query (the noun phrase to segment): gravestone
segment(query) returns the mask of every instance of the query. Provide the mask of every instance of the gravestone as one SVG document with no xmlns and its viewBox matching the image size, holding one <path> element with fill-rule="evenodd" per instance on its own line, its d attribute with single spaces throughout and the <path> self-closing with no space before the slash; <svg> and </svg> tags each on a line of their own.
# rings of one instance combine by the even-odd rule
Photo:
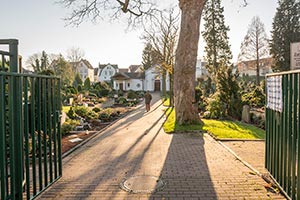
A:
<svg viewBox="0 0 300 200">
<path fill-rule="evenodd" d="M 242 121 L 247 122 L 245 123 L 250 123 L 250 106 L 249 105 L 245 105 L 243 106 L 242 115 Z"/>
</svg>

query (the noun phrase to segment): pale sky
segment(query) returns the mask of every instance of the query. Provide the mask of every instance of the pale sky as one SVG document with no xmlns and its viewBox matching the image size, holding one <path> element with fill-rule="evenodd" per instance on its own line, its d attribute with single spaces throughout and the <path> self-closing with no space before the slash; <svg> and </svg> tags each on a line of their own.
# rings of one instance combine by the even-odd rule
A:
<svg viewBox="0 0 300 200">
<path fill-rule="evenodd" d="M 0 35 L 0 39 L 5 39 L 14 38 L 19 40 L 19 52 L 23 57 L 23 64 L 29 56 L 44 50 L 48 53 L 63 54 L 65 57 L 67 49 L 74 47 L 79 47 L 85 51 L 85 58 L 90 61 L 93 67 L 97 67 L 99 62 L 103 64 L 109 63 L 114 64 L 118 64 L 119 68 L 126 68 L 132 64 L 141 64 L 144 44 L 140 37 L 143 32 L 140 30 L 126 32 L 127 25 L 123 20 L 119 22 L 111 23 L 100 21 L 96 24 L 89 22 L 85 22 L 78 27 L 66 26 L 63 19 L 70 11 L 55 3 L 55 0 L 1 0 Z M 225 22 L 231 29 L 229 33 L 231 48 L 234 57 L 233 60 L 235 62 L 239 51 L 240 45 L 246 33 L 252 17 L 258 15 L 265 26 L 268 35 L 269 37 L 277 5 L 277 0 L 248 0 L 249 5 L 244 8 L 239 7 L 243 0 L 223 0 L 225 12 Z M 200 41 L 198 54 L 198 58 L 203 58 L 203 42 L 200 36 Z M 177 0 L 170 0 L 170 3 L 176 4 Z M 4 47 L 0 46 L 0 50 Z"/>
</svg>

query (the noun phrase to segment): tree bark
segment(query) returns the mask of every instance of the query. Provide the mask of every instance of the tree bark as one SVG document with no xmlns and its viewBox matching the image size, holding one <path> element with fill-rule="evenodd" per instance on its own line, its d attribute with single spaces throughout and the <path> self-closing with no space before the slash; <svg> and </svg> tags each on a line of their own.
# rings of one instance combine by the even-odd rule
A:
<svg viewBox="0 0 300 200">
<path fill-rule="evenodd" d="M 176 52 L 176 56 L 174 70 L 174 89 L 175 101 L 176 123 L 181 124 L 192 124 L 200 121 L 198 114 L 197 107 L 195 104 L 195 87 L 196 83 L 195 76 L 197 56 L 200 24 L 200 20 L 205 0 L 179 0 L 179 6 L 181 10 L 181 25 L 178 44 Z"/>
</svg>

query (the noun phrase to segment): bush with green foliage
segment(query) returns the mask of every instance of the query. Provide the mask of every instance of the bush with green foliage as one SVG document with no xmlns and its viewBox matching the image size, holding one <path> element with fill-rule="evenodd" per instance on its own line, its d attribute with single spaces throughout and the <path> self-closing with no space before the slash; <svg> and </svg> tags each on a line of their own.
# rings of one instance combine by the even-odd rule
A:
<svg viewBox="0 0 300 200">
<path fill-rule="evenodd" d="M 118 97 L 120 98 L 116 99 L 116 103 L 119 104 L 124 104 L 124 106 L 127 102 L 126 98 L 122 97 Z"/>
<path fill-rule="evenodd" d="M 70 119 L 75 119 L 76 117 L 76 115 L 83 118 L 88 119 L 86 120 L 97 119 L 98 117 L 98 113 L 93 110 L 91 110 L 87 107 L 83 106 L 78 106 L 74 107 L 71 107 L 68 113 L 67 114 Z"/>
<path fill-rule="evenodd" d="M 137 99 L 138 98 L 138 94 L 134 91 L 133 90 L 129 90 L 127 94 L 127 98 L 130 99 Z"/>
<path fill-rule="evenodd" d="M 80 122 L 77 120 L 73 120 L 67 119 L 63 125 L 62 123 L 61 130 L 61 134 L 64 135 L 68 134 L 70 131 L 74 130 L 76 126 L 80 125 Z"/>
<path fill-rule="evenodd" d="M 109 108 L 107 108 L 103 110 L 99 113 L 99 119 L 105 122 L 111 121 L 110 120 L 110 116 L 113 112 L 113 109 Z"/>
<path fill-rule="evenodd" d="M 258 127 L 262 129 L 265 129 L 265 120 L 262 116 L 256 115 L 253 113 L 251 113 L 250 118 L 251 118 L 251 122 Z"/>
<path fill-rule="evenodd" d="M 108 122 L 109 120 L 109 114 L 105 112 L 103 112 L 99 114 L 99 119 L 105 122 Z"/>
<path fill-rule="evenodd" d="M 100 108 L 96 107 L 95 106 L 92 110 L 97 113 L 98 113 L 102 110 Z"/>
<path fill-rule="evenodd" d="M 105 96 L 103 97 L 107 96 L 108 96 L 108 95 L 110 91 L 111 90 L 106 89 L 102 89 L 101 91 L 100 89 L 100 96 L 102 97 Z"/>
<path fill-rule="evenodd" d="M 206 108 L 207 112 L 205 112 L 204 117 L 204 118 L 219 119 L 225 118 L 225 107 L 226 107 L 220 99 L 220 95 L 216 92 L 216 93 L 212 95 L 208 98 L 207 99 L 207 106 Z"/>
<path fill-rule="evenodd" d="M 246 92 L 242 95 L 242 101 L 246 104 L 252 107 L 259 108 L 263 107 L 265 104 L 265 96 L 264 92 L 261 87 L 262 86 L 258 86 L 252 85 L 251 87 L 250 85 L 250 90 Z"/>
<path fill-rule="evenodd" d="M 70 107 L 69 111 L 66 113 L 69 118 L 74 120 L 76 118 L 76 114 L 73 109 L 73 107 Z"/>
<path fill-rule="evenodd" d="M 89 77 L 87 77 L 84 82 L 84 88 L 85 90 L 89 90 L 91 86 L 91 82 Z"/>
<path fill-rule="evenodd" d="M 237 79 L 238 77 L 238 72 L 233 73 L 233 69 L 232 66 L 222 66 L 220 70 L 218 71 L 217 90 L 216 94 L 218 95 L 223 108 L 224 108 L 224 114 L 226 117 L 230 117 L 236 119 L 241 119 L 242 107 L 243 106 L 241 98 L 240 89 Z"/>
<path fill-rule="evenodd" d="M 83 106 L 78 106 L 74 107 L 74 109 L 75 113 L 81 117 L 83 117 L 83 118 L 88 115 L 89 109 L 87 107 Z"/>
</svg>

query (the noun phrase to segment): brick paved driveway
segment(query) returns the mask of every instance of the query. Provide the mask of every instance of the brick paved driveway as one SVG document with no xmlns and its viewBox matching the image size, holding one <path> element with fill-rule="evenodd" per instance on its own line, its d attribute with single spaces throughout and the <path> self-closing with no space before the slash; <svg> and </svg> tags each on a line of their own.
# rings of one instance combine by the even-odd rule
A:
<svg viewBox="0 0 300 200">
<path fill-rule="evenodd" d="M 211 199 L 284 199 L 281 195 L 270 193 L 264 188 L 265 182 L 259 177 L 252 174 L 250 169 L 245 166 L 208 135 L 188 134 L 165 134 L 162 128 L 162 124 L 164 120 L 163 111 L 158 95 L 154 95 L 154 100 L 151 112 L 145 113 L 143 105 L 136 110 L 107 129 L 83 146 L 68 156 L 63 161 L 63 177 L 42 195 L 39 199 L 83 199 L 116 200 L 126 199 L 130 200 L 145 199 L 167 199 L 174 200 L 185 199 L 189 200 L 198 199 L 206 200 Z M 166 182 L 164 189 L 153 194 L 131 194 L 120 189 L 119 185 L 124 179 L 138 175 L 148 175 L 160 177 Z"/>
</svg>

